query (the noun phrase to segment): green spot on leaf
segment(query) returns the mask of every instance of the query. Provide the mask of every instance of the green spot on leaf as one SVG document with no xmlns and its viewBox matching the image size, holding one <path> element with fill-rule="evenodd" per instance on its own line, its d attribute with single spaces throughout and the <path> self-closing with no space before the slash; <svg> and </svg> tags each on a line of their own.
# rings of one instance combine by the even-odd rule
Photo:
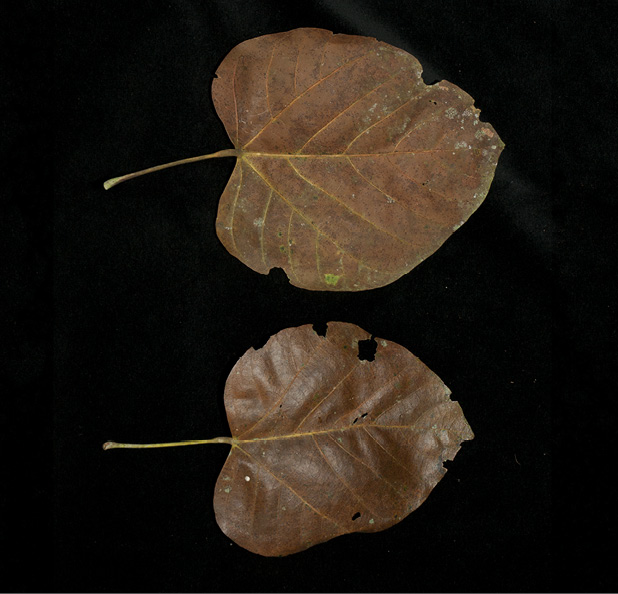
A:
<svg viewBox="0 0 618 594">
<path fill-rule="evenodd" d="M 336 275 L 328 273 L 324 275 L 325 281 L 328 285 L 336 286 L 340 278 L 340 275 Z"/>
</svg>

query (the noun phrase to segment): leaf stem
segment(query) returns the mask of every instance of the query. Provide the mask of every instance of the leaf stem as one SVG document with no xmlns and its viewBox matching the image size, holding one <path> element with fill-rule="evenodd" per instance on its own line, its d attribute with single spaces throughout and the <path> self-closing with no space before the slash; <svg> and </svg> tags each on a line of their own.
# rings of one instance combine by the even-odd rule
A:
<svg viewBox="0 0 618 594">
<path fill-rule="evenodd" d="M 118 443 L 109 441 L 103 444 L 103 450 L 122 448 L 139 449 L 159 448 L 182 446 L 207 444 L 216 443 L 221 443 L 231 445 L 233 444 L 233 438 L 229 437 L 217 437 L 217 438 L 201 440 L 189 440 L 176 442 L 145 444 Z"/>
<path fill-rule="evenodd" d="M 149 168 L 132 173 L 110 179 L 104 182 L 104 188 L 107 190 L 120 183 L 143 175 L 179 165 L 215 158 L 224 157 L 237 157 L 241 154 L 239 150 L 235 149 L 226 149 L 213 153 L 184 159 Z"/>
</svg>

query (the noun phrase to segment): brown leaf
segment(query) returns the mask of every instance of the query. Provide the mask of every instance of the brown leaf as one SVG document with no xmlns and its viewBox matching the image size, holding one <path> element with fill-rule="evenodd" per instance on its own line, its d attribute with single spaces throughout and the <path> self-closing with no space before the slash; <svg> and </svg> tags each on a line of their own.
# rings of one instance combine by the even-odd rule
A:
<svg viewBox="0 0 618 594">
<path fill-rule="evenodd" d="M 474 438 L 459 405 L 449 399 L 450 391 L 435 374 L 402 346 L 378 339 L 374 362 L 358 359 L 358 343 L 371 337 L 354 324 L 330 323 L 325 337 L 317 335 L 309 325 L 278 332 L 261 350 L 250 349 L 233 368 L 225 388 L 225 404 L 232 435 L 232 448 L 216 484 L 214 502 L 217 521 L 222 530 L 239 545 L 251 551 L 267 556 L 288 555 L 345 533 L 379 531 L 394 525 L 418 507 L 446 472 L 442 461 L 454 459 L 462 441 Z"/>
<path fill-rule="evenodd" d="M 217 235 L 230 252 L 255 271 L 266 274 L 272 267 L 283 267 L 293 285 L 314 290 L 363 290 L 385 285 L 399 278 L 435 251 L 478 208 L 488 192 L 503 144 L 491 125 L 481 122 L 472 98 L 456 85 L 444 81 L 428 86 L 422 81 L 420 63 L 407 52 L 368 37 L 337 35 L 321 29 L 300 29 L 264 36 L 241 43 L 228 54 L 217 71 L 212 90 L 215 107 L 237 151 L 237 164 L 220 200 L 217 222 Z"/>
</svg>

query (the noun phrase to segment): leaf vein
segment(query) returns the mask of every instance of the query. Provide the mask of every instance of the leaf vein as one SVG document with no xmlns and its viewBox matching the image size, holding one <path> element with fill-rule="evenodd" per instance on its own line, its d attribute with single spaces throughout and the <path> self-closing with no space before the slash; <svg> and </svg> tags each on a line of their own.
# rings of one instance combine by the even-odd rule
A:
<svg viewBox="0 0 618 594">
<path fill-rule="evenodd" d="M 356 493 L 337 471 L 328 459 L 319 445 L 315 437 L 316 436 L 312 436 L 314 442 L 323 459 L 330 468 L 339 481 L 340 481 L 351 495 L 373 515 L 377 517 L 384 518 L 379 514 L 378 514 L 367 504 L 366 500 Z"/>
<path fill-rule="evenodd" d="M 272 120 L 272 112 L 270 103 L 269 82 L 270 71 L 274 54 L 277 46 L 276 42 L 273 46 L 268 66 L 267 67 L 265 83 L 266 91 L 266 98 L 269 115 Z"/>
<path fill-rule="evenodd" d="M 384 122 L 393 115 L 413 100 L 418 100 L 421 96 L 421 92 L 419 94 L 409 98 L 399 106 L 383 118 L 378 120 L 366 128 L 362 131 L 351 141 L 343 152 L 344 155 L 349 150 L 359 137 L 363 135 L 371 129 L 379 124 Z"/>
<path fill-rule="evenodd" d="M 356 167 L 349 157 L 347 158 L 349 163 L 360 177 L 364 179 L 366 182 L 377 190 L 383 195 L 394 202 L 398 204 L 403 208 L 411 213 L 416 217 L 426 220 L 434 224 L 438 223 L 440 222 L 436 220 L 421 214 L 416 210 L 414 210 L 404 203 L 393 197 L 380 188 L 375 184 L 368 178 Z"/>
<path fill-rule="evenodd" d="M 290 271 L 297 282 L 299 280 L 296 274 L 293 263 L 292 256 L 292 243 L 290 238 L 292 221 L 295 212 L 292 208 L 290 211 L 290 215 L 288 223 L 287 234 L 287 246 L 288 260 L 290 267 Z"/>
<path fill-rule="evenodd" d="M 332 438 L 332 436 L 328 435 L 329 438 L 341 449 L 352 458 L 362 465 L 366 467 L 369 471 L 386 484 L 390 486 L 393 491 L 403 500 L 407 500 L 407 498 L 402 494 L 399 491 L 393 484 L 364 462 L 345 448 L 336 440 Z"/>
<path fill-rule="evenodd" d="M 301 148 L 296 151 L 297 154 L 301 153 L 304 148 L 319 134 L 341 116 L 359 102 L 389 82 L 399 74 L 401 73 L 401 67 L 393 74 L 365 94 L 355 100 L 348 106 L 333 117 L 323 126 L 309 138 Z"/>
<path fill-rule="evenodd" d="M 322 403 L 328 399 L 342 383 L 346 381 L 352 373 L 358 369 L 361 364 L 360 359 L 350 370 L 328 393 L 325 397 L 321 400 L 309 411 L 292 432 L 293 433 L 297 431 L 311 414 L 322 405 Z"/>
<path fill-rule="evenodd" d="M 266 466 L 253 456 L 240 447 L 237 448 L 241 451 L 257 465 L 265 470 L 275 478 L 278 482 L 284 486 L 301 501 L 315 513 L 333 524 L 343 532 L 346 531 L 337 522 L 319 510 L 308 502 L 283 479 L 279 477 Z"/>
<path fill-rule="evenodd" d="M 396 464 L 405 469 L 407 473 L 411 475 L 413 478 L 417 479 L 417 478 L 410 469 L 406 466 L 391 453 L 381 444 L 377 441 L 373 435 L 367 430 L 365 426 L 363 426 L 363 430 L 384 452 L 394 460 Z"/>
<path fill-rule="evenodd" d="M 382 233 L 391 237 L 407 245 L 414 245 L 414 244 L 390 232 L 383 228 L 353 209 L 339 198 L 327 191 L 306 177 L 293 165 L 288 158 L 287 161 L 297 175 L 306 182 L 323 193 L 328 196 L 351 213 L 367 223 Z"/>
<path fill-rule="evenodd" d="M 282 202 L 292 209 L 313 228 L 330 241 L 341 252 L 348 255 L 349 257 L 358 262 L 359 266 L 366 268 L 375 272 L 379 272 L 379 270 L 366 265 L 362 261 L 345 250 L 332 238 L 327 234 L 322 231 L 305 215 L 300 211 L 274 187 L 256 167 L 247 159 L 246 161 L 251 168 L 256 172 L 267 186 L 273 189 Z"/>
<path fill-rule="evenodd" d="M 232 79 L 232 93 L 234 100 L 235 115 L 236 131 L 236 137 L 235 146 L 238 147 L 239 143 L 239 120 L 237 103 L 236 90 L 236 78 L 237 68 L 239 63 L 243 56 L 241 55 L 235 62 L 233 74 Z"/>
<path fill-rule="evenodd" d="M 265 255 L 264 242 L 264 234 L 266 223 L 268 211 L 272 196 L 273 191 L 271 187 L 267 201 L 262 219 L 260 238 L 260 245 L 262 260 L 265 265 L 268 266 Z"/>
<path fill-rule="evenodd" d="M 325 81 L 343 68 L 352 65 L 376 51 L 372 48 L 371 50 L 360 56 L 352 60 L 346 62 L 325 76 L 321 78 L 310 86 L 297 96 L 289 103 L 284 107 L 266 124 L 262 128 L 257 134 L 246 143 L 245 148 L 246 148 L 251 144 L 272 124 L 287 110 L 295 103 L 314 88 Z"/>
<path fill-rule="evenodd" d="M 300 366 L 298 368 L 294 376 L 284 390 L 279 398 L 258 420 L 258 421 L 238 435 L 237 441 L 251 441 L 249 440 L 240 440 L 238 439 L 256 427 L 272 413 L 283 400 L 296 380 L 301 371 L 311 362 L 314 357 L 321 349 L 323 343 L 319 342 L 314 349 L 309 355 L 306 361 Z"/>
<path fill-rule="evenodd" d="M 232 241 L 233 246 L 237 253 L 239 253 L 235 240 L 234 231 L 234 221 L 236 208 L 238 200 L 242 186 L 243 174 L 242 160 L 239 160 L 239 180 L 236 193 L 232 204 L 229 227 L 229 231 Z"/>
</svg>

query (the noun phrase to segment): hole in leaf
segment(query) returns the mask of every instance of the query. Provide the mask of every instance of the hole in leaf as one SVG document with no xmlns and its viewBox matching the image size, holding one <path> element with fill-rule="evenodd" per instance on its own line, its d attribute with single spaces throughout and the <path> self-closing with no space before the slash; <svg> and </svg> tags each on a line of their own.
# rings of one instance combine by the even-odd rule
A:
<svg viewBox="0 0 618 594">
<path fill-rule="evenodd" d="M 352 517 L 353 522 L 354 521 L 360 517 L 361 515 L 361 513 L 360 512 L 356 512 Z"/>
<path fill-rule="evenodd" d="M 369 414 L 367 413 L 363 413 L 360 417 L 356 417 L 353 422 L 352 425 L 353 425 L 360 419 L 366 418 L 365 417 Z"/>
<path fill-rule="evenodd" d="M 374 361 L 377 348 L 377 343 L 373 337 L 369 339 L 358 341 L 358 358 L 361 360 Z"/>
<path fill-rule="evenodd" d="M 327 323 L 325 322 L 320 322 L 313 324 L 313 330 L 320 336 L 326 336 L 327 328 Z"/>
</svg>

